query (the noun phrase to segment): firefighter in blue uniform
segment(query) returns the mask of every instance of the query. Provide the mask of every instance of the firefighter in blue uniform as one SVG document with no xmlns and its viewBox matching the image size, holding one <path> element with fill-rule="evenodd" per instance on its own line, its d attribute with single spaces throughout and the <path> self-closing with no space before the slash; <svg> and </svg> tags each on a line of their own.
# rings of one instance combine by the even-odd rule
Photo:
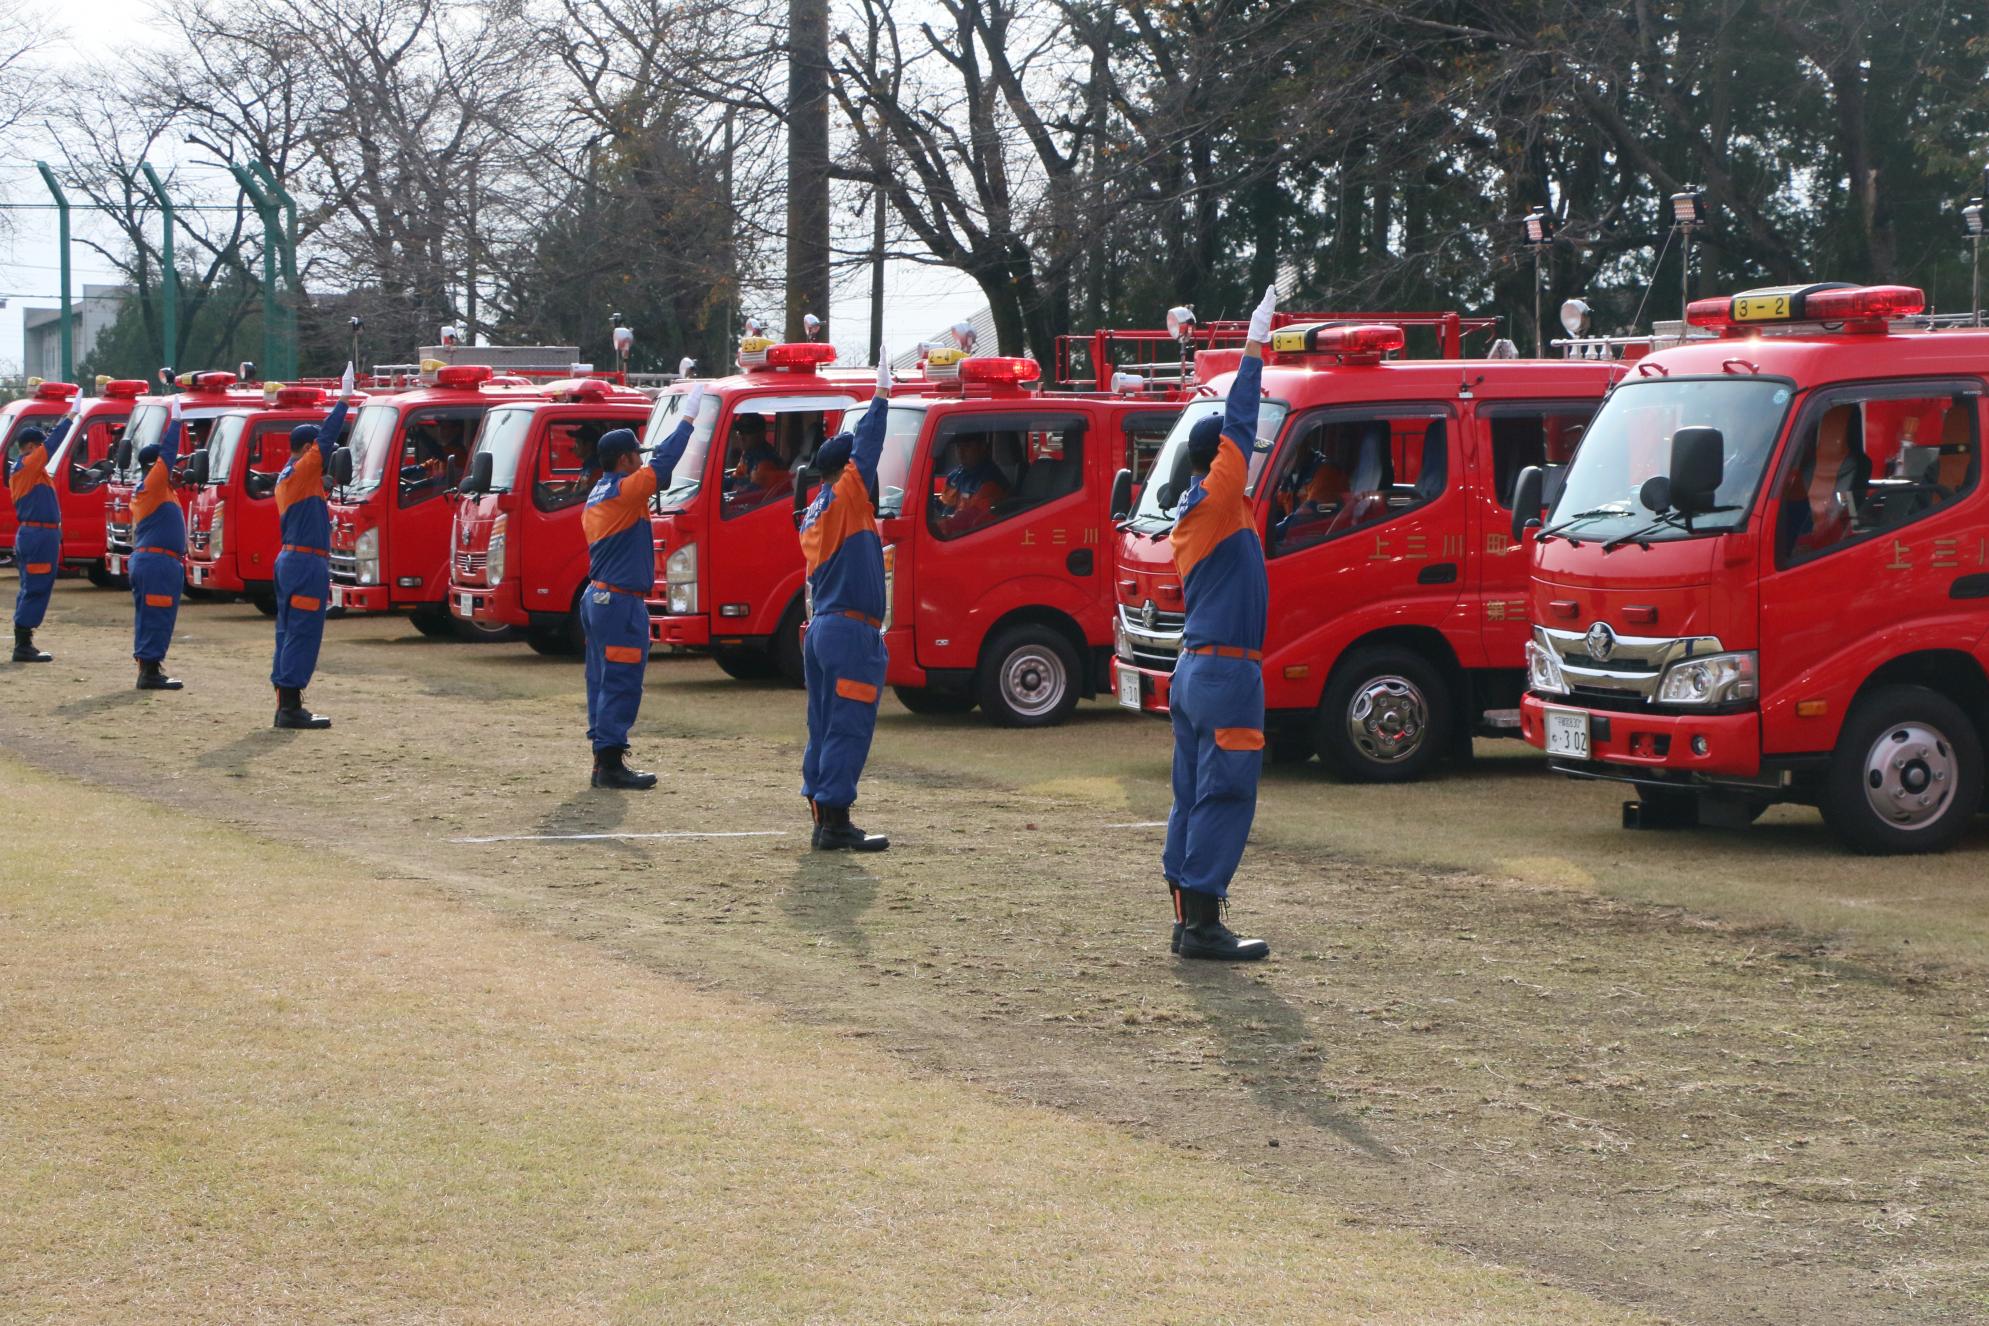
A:
<svg viewBox="0 0 1989 1326">
<path fill-rule="evenodd" d="M 73 421 L 64 417 L 47 438 L 39 428 L 25 428 L 17 438 L 18 454 L 6 463 L 6 478 L 18 521 L 14 552 L 19 579 L 14 618 L 13 662 L 48 662 L 53 657 L 37 648 L 32 637 L 44 618 L 60 561 L 61 539 L 59 499 L 47 471 L 49 457 L 58 449 Z"/>
<path fill-rule="evenodd" d="M 322 425 L 299 424 L 290 434 L 290 457 L 276 478 L 275 493 L 279 518 L 280 550 L 273 569 L 277 608 L 271 681 L 278 697 L 273 727 L 291 730 L 327 729 L 332 721 L 305 708 L 302 695 L 312 679 L 320 650 L 330 594 L 329 561 L 330 524 L 324 477 L 326 466 L 342 430 L 354 392 L 355 371 L 349 362 L 342 379 L 339 399 Z"/>
<path fill-rule="evenodd" d="M 183 430 L 179 397 L 171 398 L 170 416 L 159 442 L 147 444 L 138 453 L 140 481 L 131 499 L 133 551 L 128 572 L 134 604 L 134 658 L 138 665 L 137 690 L 179 690 L 182 682 L 165 674 L 162 665 L 170 643 L 185 580 L 186 520 L 171 478 Z"/>
<path fill-rule="evenodd" d="M 589 583 L 582 593 L 589 742 L 593 751 L 592 787 L 643 791 L 656 786 L 656 774 L 627 767 L 628 736 L 639 710 L 651 639 L 646 599 L 654 590 L 655 555 L 649 515 L 650 498 L 668 485 L 695 427 L 706 388 L 699 382 L 686 393 L 678 425 L 654 449 L 647 465 L 640 463 L 638 437 L 629 429 L 614 429 L 595 443 L 593 462 L 604 473 L 590 493 L 581 519 L 589 545 Z"/>
<path fill-rule="evenodd" d="M 1254 960 L 1269 955 L 1266 941 L 1239 939 L 1222 921 L 1228 887 L 1241 858 L 1254 815 L 1264 740 L 1264 697 L 1261 663 L 1268 597 L 1264 553 L 1247 493 L 1249 453 L 1255 446 L 1263 356 L 1277 297 L 1273 286 L 1251 316 L 1246 347 L 1221 415 L 1199 419 L 1189 434 L 1188 453 L 1194 473 L 1169 540 L 1187 610 L 1181 652 L 1172 679 L 1169 702 L 1173 728 L 1172 802 L 1162 863 L 1175 905 L 1175 950 L 1183 959 Z"/>
<path fill-rule="evenodd" d="M 850 812 L 872 739 L 888 658 L 881 631 L 886 604 L 882 547 L 874 515 L 878 463 L 882 453 L 891 382 L 887 358 L 880 355 L 876 394 L 853 433 L 843 432 L 819 448 L 814 463 L 824 482 L 803 517 L 799 531 L 813 607 L 803 649 L 809 739 L 804 754 L 802 789 L 814 820 L 812 846 L 822 850 L 882 851 L 890 846 L 886 837 L 868 834 L 851 823 Z"/>
</svg>

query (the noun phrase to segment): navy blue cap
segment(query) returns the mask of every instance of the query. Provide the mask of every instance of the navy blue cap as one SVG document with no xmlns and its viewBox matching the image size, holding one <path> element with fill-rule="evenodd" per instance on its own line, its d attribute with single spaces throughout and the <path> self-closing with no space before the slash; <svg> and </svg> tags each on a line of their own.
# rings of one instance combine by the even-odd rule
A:
<svg viewBox="0 0 1989 1326">
<path fill-rule="evenodd" d="M 162 454 L 162 449 L 158 443 L 151 443 L 140 449 L 138 456 L 138 463 L 142 469 L 148 469 L 159 460 Z"/>
<path fill-rule="evenodd" d="M 628 428 L 617 428 L 603 435 L 596 444 L 594 449 L 597 462 L 602 469 L 610 468 L 623 454 L 636 454 L 639 450 L 639 442 L 636 434 Z"/>
<path fill-rule="evenodd" d="M 29 427 L 22 430 L 17 436 L 17 442 L 23 447 L 40 444 L 44 442 L 46 438 L 44 431 L 36 427 Z"/>
<path fill-rule="evenodd" d="M 292 428 L 289 436 L 291 448 L 295 450 L 314 444 L 318 436 L 318 426 L 310 424 L 300 424 Z"/>
<path fill-rule="evenodd" d="M 1189 434 L 1188 451 L 1191 460 L 1198 466 L 1205 468 L 1211 466 L 1220 448 L 1222 419 L 1219 414 L 1212 413 L 1194 423 Z"/>
<path fill-rule="evenodd" d="M 842 432 L 823 444 L 815 454 L 814 462 L 817 470 L 824 473 L 839 468 L 848 462 L 853 452 L 853 435 L 848 432 Z"/>
</svg>

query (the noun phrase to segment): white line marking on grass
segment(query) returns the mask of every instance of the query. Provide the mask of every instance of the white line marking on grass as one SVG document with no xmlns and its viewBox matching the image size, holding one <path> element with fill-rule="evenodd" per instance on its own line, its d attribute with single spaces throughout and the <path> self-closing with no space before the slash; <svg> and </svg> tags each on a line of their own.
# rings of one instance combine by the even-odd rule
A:
<svg viewBox="0 0 1989 1326">
<path fill-rule="evenodd" d="M 457 844 L 486 844 L 519 842 L 726 838 L 787 836 L 787 831 L 670 831 L 666 832 L 603 832 L 597 833 L 509 835 L 453 838 L 448 841 Z"/>
<path fill-rule="evenodd" d="M 1117 823 L 1104 824 L 1104 828 L 1117 830 L 1124 829 L 1136 829 L 1163 828 L 1167 826 L 1167 821 L 1143 821 L 1139 822 Z"/>
</svg>

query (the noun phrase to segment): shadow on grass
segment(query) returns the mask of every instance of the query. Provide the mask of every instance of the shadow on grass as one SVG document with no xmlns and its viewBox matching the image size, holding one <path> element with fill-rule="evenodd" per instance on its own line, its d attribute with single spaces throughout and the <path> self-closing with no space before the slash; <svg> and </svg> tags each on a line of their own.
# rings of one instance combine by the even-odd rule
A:
<svg viewBox="0 0 1989 1326">
<path fill-rule="evenodd" d="M 1329 1133 L 1370 1158 L 1393 1166 L 1400 1161 L 1356 1119 L 1338 1110 L 1317 1085 L 1319 1067 L 1332 1048 L 1319 1046 L 1300 1009 L 1247 969 L 1214 962 L 1180 962 L 1179 977 L 1206 1018 L 1210 1031 L 1222 1044 L 1225 1063 L 1247 1082 L 1252 1092 L 1273 1112 L 1298 1117 Z"/>
<path fill-rule="evenodd" d="M 218 771 L 235 776 L 245 775 L 250 761 L 262 755 L 288 745 L 300 735 L 296 730 L 270 728 L 256 729 L 230 743 L 210 749 L 197 757 L 195 762 L 198 767 Z"/>
<path fill-rule="evenodd" d="M 877 878 L 846 854 L 810 851 L 798 859 L 793 879 L 780 898 L 781 911 L 799 928 L 842 947 L 861 957 L 869 953 L 868 937 L 859 922 L 876 901 Z"/>
<path fill-rule="evenodd" d="M 77 718 L 116 711 L 130 706 L 145 697 L 146 693 L 132 688 L 99 695 L 82 697 L 59 706 L 50 711 L 56 716 L 66 718 Z"/>
<path fill-rule="evenodd" d="M 641 797 L 644 793 L 588 788 L 577 791 L 538 821 L 536 833 L 551 836 L 618 832 L 625 823 L 632 799 Z M 602 839 L 600 845 L 632 858 L 639 858 L 646 855 L 636 842 L 618 839 Z"/>
</svg>

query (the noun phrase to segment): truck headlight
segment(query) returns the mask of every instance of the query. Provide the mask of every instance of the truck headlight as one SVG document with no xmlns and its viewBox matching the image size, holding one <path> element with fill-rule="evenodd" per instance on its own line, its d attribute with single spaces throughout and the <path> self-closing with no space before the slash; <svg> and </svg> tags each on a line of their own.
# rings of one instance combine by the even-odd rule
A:
<svg viewBox="0 0 1989 1326">
<path fill-rule="evenodd" d="M 698 612 L 697 577 L 698 562 L 696 545 L 691 542 L 669 552 L 665 564 L 665 577 L 668 609 L 671 614 L 692 614 Z"/>
<path fill-rule="evenodd" d="M 893 621 L 895 593 L 895 566 L 896 552 L 895 545 L 883 547 L 882 554 L 884 577 L 884 609 L 881 629 L 886 632 L 890 631 Z"/>
<path fill-rule="evenodd" d="M 361 585 L 374 585 L 380 582 L 379 528 L 375 527 L 359 534 L 354 544 L 356 575 L 357 583 Z"/>
<path fill-rule="evenodd" d="M 1528 688 L 1541 694 L 1568 695 L 1570 691 L 1558 654 L 1546 640 L 1540 627 L 1535 627 L 1535 638 L 1527 642 L 1526 653 Z"/>
<path fill-rule="evenodd" d="M 212 556 L 218 558 L 224 551 L 225 516 L 226 512 L 225 502 L 219 502 L 213 509 L 210 531 L 209 549 Z"/>
<path fill-rule="evenodd" d="M 486 566 L 486 581 L 489 586 L 495 587 L 501 584 L 506 570 L 508 519 L 505 515 L 499 515 L 495 520 L 488 544 Z"/>
<path fill-rule="evenodd" d="M 1657 699 L 1659 703 L 1683 705 L 1716 705 L 1757 700 L 1758 696 L 1758 653 L 1751 651 L 1710 655 L 1676 662 L 1667 668 L 1660 682 Z"/>
<path fill-rule="evenodd" d="M 1122 615 L 1115 609 L 1113 616 L 1113 626 L 1115 654 L 1123 662 L 1131 664 L 1135 661 L 1131 640 L 1125 628 Z"/>
</svg>

